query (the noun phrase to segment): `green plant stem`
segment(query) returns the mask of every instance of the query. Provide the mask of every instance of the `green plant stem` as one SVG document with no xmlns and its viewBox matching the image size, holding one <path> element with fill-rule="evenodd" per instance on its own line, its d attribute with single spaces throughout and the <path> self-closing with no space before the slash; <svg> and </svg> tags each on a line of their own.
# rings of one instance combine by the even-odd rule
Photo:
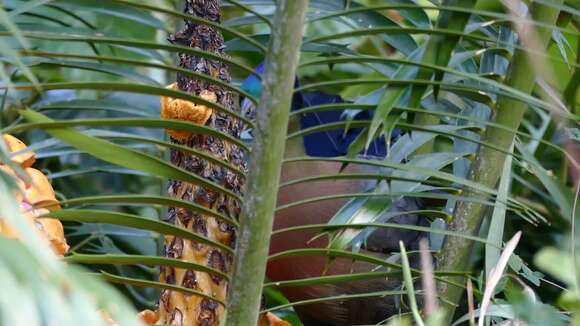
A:
<svg viewBox="0 0 580 326">
<path fill-rule="evenodd" d="M 451 36 L 439 34 L 434 34 L 429 37 L 423 54 L 422 63 L 447 67 L 448 63 L 456 46 L 460 39 L 458 36 Z M 469 21 L 470 14 L 464 12 L 444 11 L 439 14 L 437 21 L 436 27 L 462 32 Z M 429 126 L 439 124 L 439 117 L 425 113 L 418 113 L 414 116 L 413 123 L 419 126 Z M 421 100 L 424 94 L 427 89 L 427 85 L 414 85 L 412 90 L 409 107 L 420 107 Z M 473 9 L 477 4 L 478 0 L 444 0 L 443 6 L 457 6 L 467 9 Z M 419 69 L 416 80 L 430 80 L 434 73 L 437 80 L 442 79 L 443 72 L 436 72 L 431 69 L 423 67 Z M 415 154 L 424 154 L 433 152 L 434 140 L 428 142 L 417 150 Z M 436 85 L 433 90 L 436 97 L 439 89 Z"/>
<path fill-rule="evenodd" d="M 409 303 L 413 317 L 417 326 L 426 326 L 420 314 L 416 299 L 415 294 L 409 261 L 405 247 L 403 241 L 399 241 L 399 242 L 403 272 L 403 279 L 406 290 Z"/>
<path fill-rule="evenodd" d="M 266 71 L 262 81 L 263 92 L 257 111 L 257 123 L 248 174 L 246 193 L 244 200 L 240 231 L 237 243 L 231 287 L 229 293 L 229 304 L 226 326 L 257 325 L 260 306 L 262 285 L 265 273 L 277 196 L 282 161 L 284 153 L 294 81 L 303 34 L 305 15 L 309 0 L 279 0 L 277 4 L 266 62 Z"/>
<path fill-rule="evenodd" d="M 501 174 L 501 170 L 506 158 L 506 154 L 486 146 L 480 146 L 468 178 L 486 187 L 495 187 Z M 470 268 L 469 264 L 473 243 L 463 238 L 455 237 L 446 237 L 437 266 L 439 271 L 450 271 L 465 270 Z M 456 207 L 453 220 L 449 226 L 448 230 L 472 236 L 478 232 L 486 210 L 486 206 L 473 202 L 459 202 Z M 507 76 L 506 83 L 510 87 L 529 94 L 535 85 L 535 74 L 527 53 L 521 50 L 517 50 L 514 56 Z M 493 118 L 493 122 L 513 130 L 517 130 L 522 120 L 527 104 L 505 97 L 500 97 Z M 513 131 L 491 127 L 484 134 L 484 141 L 497 147 L 509 150 L 515 136 Z M 539 22 L 547 24 L 554 24 L 560 11 L 554 6 L 547 6 L 535 3 L 531 10 L 533 19 Z M 447 301 L 458 304 L 464 289 L 440 282 L 438 286 L 438 293 Z M 537 40 L 545 48 L 550 39 L 551 31 L 545 28 L 536 30 Z M 455 306 L 445 304 L 446 317 L 449 322 L 453 316 Z M 469 189 L 464 196 L 471 197 L 480 197 L 484 195 L 476 189 Z M 553 4 L 561 4 L 564 0 L 555 0 Z"/>
<path fill-rule="evenodd" d="M 574 73 L 571 78 L 564 92 L 564 98 L 567 105 L 571 110 L 575 114 L 580 114 L 580 106 L 576 105 L 576 101 L 578 90 L 580 86 L 580 70 L 577 65 L 574 69 Z M 579 37 L 577 48 L 577 58 L 576 63 L 580 65 L 580 39 Z"/>
</svg>

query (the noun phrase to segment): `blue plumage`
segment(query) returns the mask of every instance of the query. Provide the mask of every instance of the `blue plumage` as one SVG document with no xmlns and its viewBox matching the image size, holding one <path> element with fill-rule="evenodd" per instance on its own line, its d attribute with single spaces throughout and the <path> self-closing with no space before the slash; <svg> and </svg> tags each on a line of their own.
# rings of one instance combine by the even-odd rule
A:
<svg viewBox="0 0 580 326">
<path fill-rule="evenodd" d="M 261 82 L 257 75 L 262 75 L 265 70 L 265 65 L 266 64 L 262 63 L 256 67 L 255 72 L 258 74 L 251 74 L 245 79 L 241 85 L 241 89 L 254 96 L 258 99 L 261 95 Z"/>
<path fill-rule="evenodd" d="M 304 136 L 304 145 L 305 153 L 310 156 L 323 157 L 333 157 L 346 155 L 349 146 L 363 130 L 362 128 L 349 128 L 345 133 L 343 129 L 337 129 L 313 133 L 308 135 Z M 338 103 L 345 103 L 342 97 L 318 91 L 313 92 L 299 92 L 294 95 L 292 101 L 292 111 L 319 105 Z M 343 109 L 336 110 L 302 114 L 300 118 L 301 129 L 309 128 L 325 124 L 338 122 L 344 120 Z M 368 149 L 360 153 L 369 156 L 384 158 L 387 153 L 385 141 L 383 137 L 379 137 L 373 141 Z M 251 75 L 242 82 L 241 88 L 247 92 L 257 97 L 261 96 L 261 82 L 255 75 Z M 253 119 L 254 106 L 249 100 L 244 99 L 241 105 L 243 114 Z M 372 112 L 365 110 L 355 115 L 354 120 L 372 120 Z M 263 63 L 256 68 L 256 73 L 263 74 L 265 67 Z M 395 129 L 392 136 L 395 137 L 399 135 L 400 131 Z M 299 81 L 296 79 L 295 87 L 299 87 Z M 244 133 L 246 139 L 249 133 Z"/>
</svg>

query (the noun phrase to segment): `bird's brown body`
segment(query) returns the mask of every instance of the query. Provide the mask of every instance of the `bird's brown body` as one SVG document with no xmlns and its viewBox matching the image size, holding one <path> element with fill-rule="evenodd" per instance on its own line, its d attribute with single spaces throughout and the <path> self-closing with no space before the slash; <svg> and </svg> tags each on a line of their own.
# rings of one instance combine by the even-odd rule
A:
<svg viewBox="0 0 580 326">
<path fill-rule="evenodd" d="M 306 325 L 351 325 L 375 323 L 385 319 L 399 310 L 400 296 L 386 296 L 344 301 L 332 301 L 295 307 Z M 268 266 L 267 276 L 273 281 L 292 280 L 325 275 L 335 275 L 386 270 L 376 265 L 364 262 L 354 262 L 349 259 L 336 259 L 330 265 L 325 257 L 302 256 L 304 257 L 287 257 L 271 261 Z M 365 293 L 401 289 L 401 280 L 397 276 L 388 278 L 378 278 L 361 281 L 311 286 L 285 287 L 281 290 L 291 302 L 348 294 Z M 337 180 L 300 183 L 282 187 L 279 192 L 278 201 L 279 206 L 306 199 L 322 196 L 360 192 L 371 185 L 367 182 L 359 180 Z M 278 230 L 294 226 L 327 223 L 347 200 L 327 200 L 292 207 L 278 211 L 275 217 L 274 229 Z M 370 236 L 365 253 L 381 259 L 388 259 L 392 252 L 398 251 L 398 241 L 403 240 L 408 247 L 415 249 L 422 234 L 412 231 L 404 231 L 397 229 L 382 229 Z M 311 241 L 321 230 L 295 231 L 273 235 L 270 248 L 272 254 L 294 249 L 309 248 L 325 248 L 327 244 L 325 237 Z M 315 162 L 296 162 L 284 164 L 281 179 L 282 183 L 299 178 L 336 173 L 340 170 L 340 163 L 317 161 Z M 303 156 L 301 138 L 288 142 L 286 153 L 287 157 Z M 389 222 L 405 224 L 423 224 L 421 218 L 413 214 L 394 218 Z M 343 172 L 348 173 L 363 172 L 364 166 L 350 166 Z M 403 204 L 408 211 L 418 209 L 414 200 Z M 396 262 L 392 256 L 389 261 Z"/>
</svg>

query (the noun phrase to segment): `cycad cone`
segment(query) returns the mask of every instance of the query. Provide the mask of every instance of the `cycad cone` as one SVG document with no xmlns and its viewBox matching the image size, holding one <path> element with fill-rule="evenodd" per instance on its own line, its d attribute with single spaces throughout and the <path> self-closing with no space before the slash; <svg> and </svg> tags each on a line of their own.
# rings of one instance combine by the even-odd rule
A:
<svg viewBox="0 0 580 326">
<path fill-rule="evenodd" d="M 14 177 L 19 188 L 15 195 L 21 209 L 21 214 L 30 224 L 34 226 L 45 241 L 50 244 L 55 253 L 62 256 L 67 252 L 69 247 L 64 236 L 64 231 L 61 222 L 55 219 L 40 217 L 50 211 L 60 209 L 58 201 L 56 200 L 54 191 L 50 183 L 44 174 L 38 170 L 30 168 L 35 161 L 35 154 L 30 151 L 11 156 L 12 162 L 20 166 L 28 176 L 26 181 L 22 179 L 6 164 L 0 163 L 0 170 Z M 10 153 L 18 152 L 23 150 L 27 147 L 22 141 L 8 134 L 3 134 L 2 137 L 4 142 Z M 0 234 L 10 238 L 19 238 L 18 233 L 7 225 L 4 221 L 0 220 Z"/>
<path fill-rule="evenodd" d="M 211 116 L 213 110 L 205 105 L 198 104 L 185 100 L 162 96 L 161 99 L 161 118 L 168 120 L 177 120 L 188 121 L 200 125 L 205 125 Z M 191 136 L 191 132 L 169 129 L 166 132 L 175 139 L 185 140 Z M 199 96 L 204 100 L 212 103 L 216 103 L 216 94 L 210 91 L 202 91 Z M 166 88 L 172 90 L 179 90 L 176 82 L 172 84 L 167 86 Z"/>
<path fill-rule="evenodd" d="M 178 120 L 185 121 L 199 125 L 205 125 L 212 115 L 213 110 L 207 106 L 180 99 L 168 97 L 161 97 L 160 103 L 161 107 L 161 118 L 168 120 Z M 201 297 L 187 295 L 177 292 L 173 292 L 174 299 L 171 301 L 176 304 L 175 311 L 179 311 L 182 315 L 179 319 L 186 325 L 193 325 L 196 319 L 201 313 L 200 307 L 204 304 Z M 209 275 L 199 274 L 196 278 L 197 286 L 201 289 L 211 289 L 211 291 L 206 291 L 221 298 L 225 298 L 225 282 L 219 282 L 219 284 L 213 284 Z M 207 253 L 193 252 L 193 246 L 184 246 L 183 252 L 182 256 L 184 260 L 202 265 L 207 264 Z M 165 310 L 162 309 L 155 312 L 147 310 L 140 313 L 140 318 L 147 323 L 153 324 L 161 320 L 173 320 L 173 316 L 165 316 Z M 258 326 L 289 326 L 290 324 L 280 319 L 272 313 L 262 314 Z M 186 141 L 192 136 L 191 132 L 168 129 L 167 132 L 171 137 L 180 141 Z M 216 94 L 210 91 L 202 91 L 198 96 L 208 102 L 215 103 L 217 99 Z M 175 276 L 181 284 L 185 270 L 175 269 Z M 167 89 L 174 90 L 178 90 L 177 82 L 167 86 Z M 215 232 L 217 225 L 213 227 L 208 227 L 208 233 Z M 162 282 L 166 282 L 164 272 L 160 277 Z M 213 238 L 220 238 L 214 235 Z"/>
</svg>

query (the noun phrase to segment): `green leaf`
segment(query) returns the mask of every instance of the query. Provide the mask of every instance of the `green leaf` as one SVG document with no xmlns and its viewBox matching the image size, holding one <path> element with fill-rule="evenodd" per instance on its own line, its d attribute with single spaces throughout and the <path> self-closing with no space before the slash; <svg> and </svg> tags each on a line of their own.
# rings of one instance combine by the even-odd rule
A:
<svg viewBox="0 0 580 326">
<path fill-rule="evenodd" d="M 76 205 L 99 204 L 112 204 L 116 203 L 123 204 L 129 204 L 140 205 L 145 204 L 158 205 L 162 205 L 166 207 L 179 207 L 198 212 L 220 219 L 234 226 L 239 226 L 238 222 L 215 211 L 195 203 L 170 197 L 145 195 L 112 195 L 108 196 L 101 196 L 81 197 L 60 201 L 61 205 Z"/>
<path fill-rule="evenodd" d="M 135 265 L 162 266 L 170 266 L 182 269 L 188 269 L 213 274 L 226 279 L 229 280 L 229 276 L 223 272 L 206 266 L 185 261 L 177 259 L 153 256 L 129 255 L 113 255 L 109 254 L 101 255 L 73 254 L 64 258 L 66 262 L 81 264 L 113 264 L 118 265 L 122 264 Z"/>
<path fill-rule="evenodd" d="M 102 273 L 92 276 L 100 276 L 100 278 L 109 282 L 119 284 L 125 284 L 130 285 L 150 288 L 167 289 L 183 293 L 185 294 L 194 295 L 214 301 L 225 307 L 225 302 L 217 298 L 199 291 L 188 288 L 182 286 L 165 283 L 158 282 L 119 276 L 104 272 L 100 272 Z"/>
<path fill-rule="evenodd" d="M 354 10 L 344 10 L 345 8 L 340 4 L 341 0 L 313 0 L 310 4 L 311 8 L 315 8 L 319 10 L 325 10 L 330 12 L 337 11 L 342 15 L 346 16 L 356 26 L 363 28 L 370 28 L 374 26 L 385 26 L 398 27 L 399 25 L 391 19 L 380 13 L 375 11 L 359 11 L 356 9 L 364 9 L 364 6 L 352 1 L 350 8 Z M 404 32 L 403 32 L 392 35 L 386 35 L 382 36 L 385 42 L 404 54 L 407 55 L 416 49 L 417 45 L 411 36 Z M 323 15 L 312 20 L 310 22 L 327 19 L 333 19 L 337 14 L 332 15 Z"/>
<path fill-rule="evenodd" d="M 263 289 L 263 295 L 265 303 L 265 308 L 275 307 L 275 306 L 291 304 L 288 300 L 279 290 L 269 287 Z M 273 311 L 274 314 L 283 320 L 287 321 L 293 326 L 301 326 L 302 324 L 297 314 L 293 308 L 291 307 L 285 309 L 281 309 Z"/>
<path fill-rule="evenodd" d="M 23 243 L 0 237 L 0 244 L 3 249 L 0 255 L 0 284 L 3 290 L 3 294 L 0 298 L 0 324 L 24 326 L 42 325 L 48 322 L 64 326 L 83 325 L 98 325 L 103 321 L 99 309 L 106 310 L 115 321 L 130 326 L 135 326 L 139 325 L 135 318 L 134 308 L 117 292 L 108 285 L 89 277 L 72 266 L 68 266 L 58 261 L 54 255 L 49 256 L 51 264 L 30 251 Z"/>
<path fill-rule="evenodd" d="M 571 220 L 573 216 L 572 208 L 573 196 L 572 191 L 552 174 L 547 171 L 541 164 L 525 147 L 518 143 L 516 143 L 517 149 L 521 152 L 525 159 L 526 165 L 528 167 L 544 186 L 558 205 L 561 211 L 561 214 L 563 218 L 569 221 Z"/>
<path fill-rule="evenodd" d="M 179 90 L 171 90 L 163 87 L 123 82 L 65 82 L 63 83 L 44 83 L 39 85 L 42 89 L 47 90 L 73 89 L 78 90 L 93 90 L 114 91 L 118 92 L 123 91 L 143 94 L 165 96 L 173 98 L 182 99 L 202 105 L 206 106 L 219 112 L 225 113 L 242 121 L 252 127 L 254 123 L 240 114 L 221 105 L 207 100 L 199 96 L 190 94 Z M 15 89 L 22 90 L 28 90 L 34 88 L 30 85 L 18 85 Z"/>
<path fill-rule="evenodd" d="M 579 311 L 580 313 L 580 291 L 564 291 L 558 300 L 558 304 L 564 309 L 568 311 L 575 312 L 573 313 L 578 314 Z"/>
<path fill-rule="evenodd" d="M 150 113 L 140 107 L 124 101 L 113 99 L 100 99 L 96 100 L 82 99 L 74 100 L 59 102 L 55 102 L 38 106 L 33 106 L 40 111 L 59 110 L 73 110 L 93 112 L 101 110 L 106 111 L 115 112 L 132 115 L 146 117 L 157 117 L 157 115 L 154 116 Z"/>
<path fill-rule="evenodd" d="M 546 247 L 539 251 L 534 258 L 534 262 L 540 269 L 545 271 L 557 279 L 565 283 L 572 288 L 577 288 L 578 286 L 574 271 L 576 267 L 574 265 L 574 260 L 571 256 L 557 250 L 557 249 L 550 247 Z"/>
<path fill-rule="evenodd" d="M 268 282 L 264 284 L 264 288 L 267 289 L 273 287 L 282 287 L 305 286 L 311 286 L 325 284 L 332 284 L 346 282 L 350 282 L 362 280 L 368 280 L 377 278 L 392 277 L 400 277 L 400 272 L 368 272 L 366 273 L 353 273 L 338 275 L 329 275 L 316 277 L 312 277 L 293 280 L 289 280 L 273 282 Z"/>
<path fill-rule="evenodd" d="M 165 64 L 160 64 L 148 61 L 138 60 L 115 56 L 87 55 L 72 53 L 51 52 L 31 50 L 21 50 L 22 55 L 37 57 L 58 58 L 68 58 L 92 60 L 103 62 L 109 62 L 117 64 L 123 64 L 141 67 L 145 67 L 161 69 L 170 72 L 177 72 L 190 77 L 207 81 L 241 94 L 256 103 L 258 100 L 252 95 L 240 88 L 216 78 L 205 74 L 199 73 L 173 65 Z M 69 62 L 65 60 L 54 60 L 49 63 L 66 65 Z M 91 64 L 87 67 L 93 67 Z M 156 82 L 152 82 L 152 84 L 156 84 Z"/>
<path fill-rule="evenodd" d="M 35 64 L 40 64 L 50 66 L 54 66 L 79 69 L 109 74 L 114 76 L 123 77 L 127 79 L 142 83 L 156 85 L 160 84 L 152 78 L 136 72 L 134 70 L 116 65 L 109 65 L 101 63 L 94 63 L 78 61 L 50 60 L 42 59 L 27 60 Z"/>
<path fill-rule="evenodd" d="M 400 295 L 405 294 L 405 291 L 377 291 L 375 292 L 368 292 L 360 294 L 344 294 L 313 299 L 305 300 L 298 301 L 280 305 L 266 309 L 263 309 L 261 312 L 275 311 L 303 305 L 308 305 L 318 303 L 328 303 L 337 301 L 342 302 L 349 300 L 353 300 L 367 298 L 382 298 L 386 296 L 396 296 Z"/>
<path fill-rule="evenodd" d="M 113 1 L 101 0 L 77 0 L 73 1 L 55 0 L 51 2 L 51 6 L 62 8 L 78 13 L 83 12 L 99 13 L 104 15 L 118 17 L 128 21 L 146 26 L 149 26 L 161 30 L 166 30 L 167 28 L 166 23 L 154 16 L 149 12 L 142 10 L 137 10 L 121 4 L 117 4 Z"/>
<path fill-rule="evenodd" d="M 376 221 L 380 218 L 387 221 L 391 218 L 393 214 L 386 213 L 393 203 L 399 200 L 404 196 L 377 196 L 353 199 L 342 207 L 328 222 L 329 225 L 351 223 L 355 224 L 362 223 L 372 223 Z M 429 175 L 411 172 L 403 172 L 399 170 L 392 173 L 394 177 L 404 179 L 418 180 L 418 182 L 400 181 L 396 180 L 391 182 L 390 187 L 381 187 L 375 191 L 379 193 L 413 193 Z M 434 153 L 416 157 L 406 165 L 410 167 L 428 167 L 438 170 L 452 163 L 462 157 L 454 153 Z M 363 232 L 359 229 L 350 229 L 342 232 L 330 242 L 329 247 L 335 249 L 342 249 L 352 244 L 353 248 L 360 246 L 352 243 L 353 239 Z"/>
<path fill-rule="evenodd" d="M 513 310 L 512 305 L 508 304 L 494 304 L 489 306 L 486 312 L 486 316 L 491 317 L 491 316 L 504 318 L 505 319 L 512 320 L 515 316 Z M 462 325 L 463 323 L 468 322 L 470 317 L 466 314 L 460 318 L 455 321 L 452 326 Z M 480 309 L 475 309 L 474 313 L 475 317 L 480 317 Z"/>
<path fill-rule="evenodd" d="M 118 37 L 103 36 L 103 33 L 97 33 L 91 30 L 85 30 L 78 28 L 73 29 L 67 28 L 48 26 L 43 26 L 28 25 L 24 26 L 20 26 L 21 34 L 26 38 L 36 39 L 50 41 L 73 42 L 103 44 L 135 48 L 141 51 L 145 49 L 151 49 L 164 50 L 177 53 L 185 53 L 197 56 L 220 61 L 228 64 L 233 67 L 238 68 L 248 73 L 253 73 L 253 69 L 235 60 L 209 52 L 190 47 L 173 45 L 133 39 L 126 39 Z M 12 36 L 11 31 L 0 31 L 0 36 Z"/>
<path fill-rule="evenodd" d="M 37 7 L 42 6 L 53 1 L 54 0 L 36 0 L 32 1 L 24 2 L 17 7 L 12 8 L 9 15 L 12 17 L 28 12 Z"/>
<path fill-rule="evenodd" d="M 248 150 L 247 146 L 240 140 L 230 135 L 208 127 L 195 124 L 187 121 L 179 120 L 166 120 L 158 118 L 112 118 L 104 119 L 76 119 L 55 121 L 53 120 L 47 121 L 17 124 L 3 129 L 4 133 L 16 133 L 37 128 L 46 129 L 56 129 L 81 126 L 125 126 L 147 128 L 159 128 L 180 130 L 184 130 L 196 133 L 212 136 L 223 139 L 240 147 L 245 150 Z M 34 115 L 42 114 L 35 112 Z M 30 110 L 21 112 L 30 112 Z"/>
<path fill-rule="evenodd" d="M 178 168 L 156 157 L 109 142 L 98 138 L 92 137 L 70 128 L 55 128 L 45 130 L 52 136 L 72 146 L 90 154 L 104 161 L 140 171 L 196 184 L 216 191 L 225 193 L 239 199 L 238 195 L 227 189 L 195 174 Z M 30 110 L 25 110 L 20 112 L 26 119 L 32 122 L 54 122 L 51 119 L 37 112 Z"/>
<path fill-rule="evenodd" d="M 421 131 L 415 131 L 404 134 L 396 140 L 387 155 L 386 160 L 395 163 L 400 163 L 404 160 L 410 157 L 424 144 L 430 141 L 439 135 L 438 132 L 451 134 L 454 132 L 465 128 L 464 126 L 442 125 L 432 125 L 427 128 L 427 130 L 432 130 L 435 132 Z"/>
<path fill-rule="evenodd" d="M 411 311 L 413 315 L 415 322 L 418 326 L 424 326 L 425 324 L 423 320 L 419 311 L 416 299 L 416 295 L 413 284 L 409 262 L 409 261 L 405 247 L 402 241 L 399 242 L 401 255 L 404 280 L 404 285 L 407 293 L 407 297 L 409 301 Z"/>
<path fill-rule="evenodd" d="M 382 95 L 374 114 L 373 119 L 369 127 L 366 141 L 365 148 L 368 148 L 374 139 L 374 136 L 379 129 L 387 120 L 388 115 L 390 114 L 394 106 L 398 104 L 406 89 L 407 88 L 401 87 L 388 87 Z"/>
<path fill-rule="evenodd" d="M 498 248 L 501 248 L 503 243 L 503 239 L 506 210 L 506 203 L 509 195 L 511 180 L 512 165 L 513 157 L 509 154 L 504 162 L 503 171 L 499 183 L 497 199 L 496 204 L 493 209 L 493 212 L 490 219 L 490 224 L 487 239 L 490 244 L 485 246 L 485 275 L 488 276 L 497 264 L 501 253 Z M 513 144 L 511 149 L 513 152 Z"/>
<path fill-rule="evenodd" d="M 103 223 L 123 226 L 153 231 L 166 235 L 172 235 L 186 239 L 199 242 L 223 250 L 228 253 L 233 253 L 233 249 L 220 243 L 197 234 L 184 228 L 179 227 L 169 223 L 149 219 L 131 214 L 120 213 L 96 210 L 85 210 L 76 209 L 72 210 L 61 210 L 50 212 L 40 217 L 55 218 L 64 221 L 73 221 L 89 223 Z"/>
</svg>

